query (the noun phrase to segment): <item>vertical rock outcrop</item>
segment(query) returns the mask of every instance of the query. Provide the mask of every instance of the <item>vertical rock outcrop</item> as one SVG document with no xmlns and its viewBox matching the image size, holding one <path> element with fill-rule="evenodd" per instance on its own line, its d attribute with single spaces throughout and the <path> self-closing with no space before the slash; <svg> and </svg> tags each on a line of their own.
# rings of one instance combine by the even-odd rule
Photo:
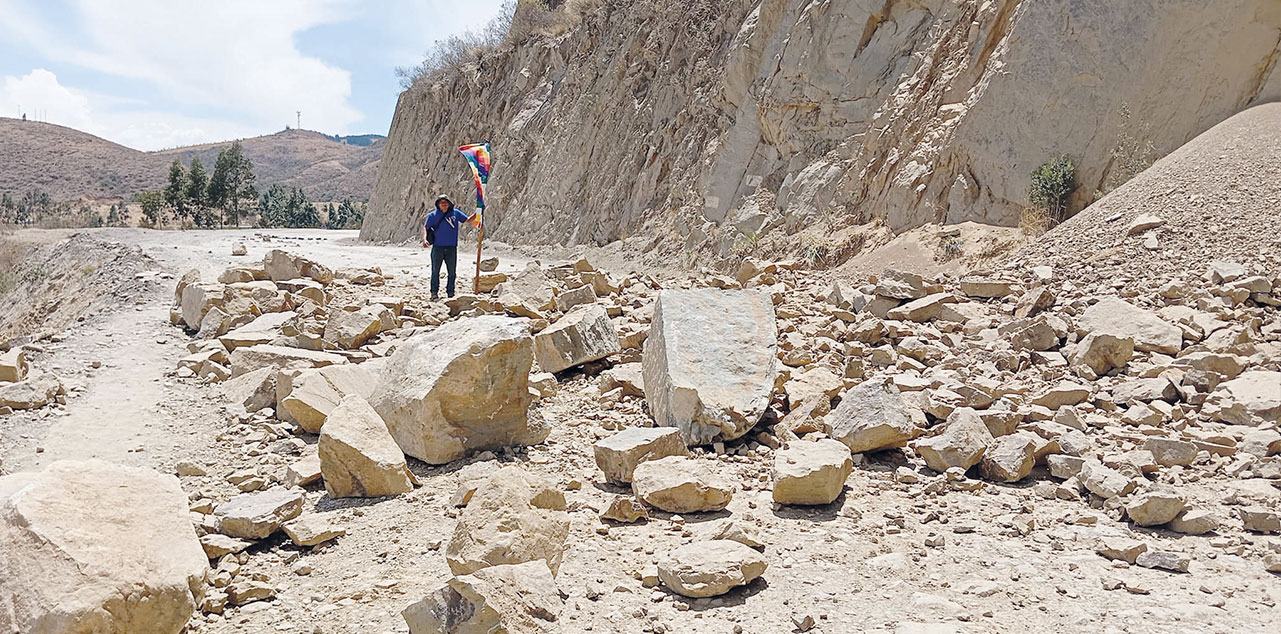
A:
<svg viewBox="0 0 1281 634">
<path fill-rule="evenodd" d="M 1152 0 L 1104 3 L 1067 0 L 783 0 L 696 2 L 603 0 L 587 9 L 575 2 L 558 9 L 565 31 L 504 46 L 458 72 L 427 78 L 401 96 L 361 238 L 398 241 L 412 236 L 423 205 L 439 190 L 467 191 L 467 170 L 454 149 L 461 143 L 488 138 L 495 148 L 488 232 L 499 239 L 562 244 L 602 243 L 642 234 L 649 246 L 727 252 L 738 236 L 798 230 L 820 221 L 831 227 L 880 219 L 896 230 L 933 222 L 1017 223 L 1033 169 L 1059 153 L 1075 160 L 1080 185 L 1072 208 L 1088 203 L 1112 167 L 1123 104 L 1133 113 L 1134 131 L 1164 154 L 1250 104 L 1281 98 L 1281 5 L 1274 0 Z"/>
</svg>

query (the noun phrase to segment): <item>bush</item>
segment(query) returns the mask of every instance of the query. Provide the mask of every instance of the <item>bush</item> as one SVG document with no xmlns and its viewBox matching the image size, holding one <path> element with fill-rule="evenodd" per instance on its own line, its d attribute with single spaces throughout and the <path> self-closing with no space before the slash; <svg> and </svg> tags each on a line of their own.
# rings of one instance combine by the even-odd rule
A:
<svg viewBox="0 0 1281 634">
<path fill-rule="evenodd" d="M 421 82 L 442 79 L 446 76 L 456 74 L 465 64 L 479 61 L 485 54 L 507 41 L 517 9 L 518 0 L 504 0 L 498 15 L 479 32 L 469 31 L 436 41 L 427 52 L 422 62 L 413 67 L 397 67 L 395 71 L 403 89 L 408 90 Z"/>
<path fill-rule="evenodd" d="M 940 263 L 946 263 L 964 256 L 964 243 L 963 238 L 959 235 L 949 235 L 941 237 L 936 248 L 935 256 L 935 260 Z"/>
<path fill-rule="evenodd" d="M 556 36 L 566 32 L 580 21 L 583 14 L 599 6 L 602 0 L 504 0 L 498 14 L 479 31 L 470 31 L 436 41 L 419 64 L 409 67 L 398 67 L 395 71 L 403 89 L 407 90 L 417 85 L 442 80 L 458 73 L 466 64 L 479 62 L 488 53 L 507 43 L 520 43 L 537 36 Z"/>
<path fill-rule="evenodd" d="M 1041 166 L 1031 174 L 1031 183 L 1028 193 L 1030 207 L 1044 213 L 1052 223 L 1058 223 L 1065 219 L 1069 195 L 1077 188 L 1075 176 L 1075 167 L 1071 159 L 1064 155 L 1060 155 Z"/>
<path fill-rule="evenodd" d="M 1123 102 L 1120 108 L 1117 138 L 1116 144 L 1110 152 L 1110 164 L 1104 180 L 1099 190 L 1095 192 L 1095 199 L 1099 198 L 1118 188 L 1152 165 L 1156 150 L 1155 146 L 1149 139 L 1152 127 L 1145 121 L 1133 122 L 1129 104 Z"/>
</svg>

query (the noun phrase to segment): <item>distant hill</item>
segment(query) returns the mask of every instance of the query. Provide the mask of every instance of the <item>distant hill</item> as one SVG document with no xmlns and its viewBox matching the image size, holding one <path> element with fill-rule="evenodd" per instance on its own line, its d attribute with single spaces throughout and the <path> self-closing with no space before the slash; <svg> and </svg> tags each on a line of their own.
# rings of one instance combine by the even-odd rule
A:
<svg viewBox="0 0 1281 634">
<path fill-rule="evenodd" d="M 219 151 L 233 141 L 147 152 L 138 151 L 74 129 L 52 124 L 0 117 L 0 192 L 20 193 L 30 190 L 43 190 L 59 201 L 86 196 L 97 198 L 128 198 L 140 191 L 164 186 L 169 165 L 176 156 L 186 164 L 197 155 L 211 172 Z M 245 154 L 252 160 L 260 189 L 275 184 L 301 187 L 313 201 L 349 199 L 368 201 L 384 146 L 383 138 L 375 134 L 336 138 L 313 131 L 287 130 L 279 133 L 241 140 Z"/>
</svg>

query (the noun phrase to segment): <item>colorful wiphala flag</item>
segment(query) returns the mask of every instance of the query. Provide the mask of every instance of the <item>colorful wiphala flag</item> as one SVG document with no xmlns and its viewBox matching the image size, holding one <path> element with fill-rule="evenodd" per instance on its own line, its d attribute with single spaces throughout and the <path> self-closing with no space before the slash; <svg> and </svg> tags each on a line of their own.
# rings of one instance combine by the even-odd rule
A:
<svg viewBox="0 0 1281 634">
<path fill-rule="evenodd" d="M 482 214 L 485 207 L 485 187 L 489 177 L 491 165 L 490 161 L 489 144 L 485 142 L 463 146 L 458 149 L 467 160 L 472 169 L 475 179 L 477 200 L 476 205 L 477 209 L 471 221 L 472 224 L 478 227 L 482 226 Z"/>
</svg>

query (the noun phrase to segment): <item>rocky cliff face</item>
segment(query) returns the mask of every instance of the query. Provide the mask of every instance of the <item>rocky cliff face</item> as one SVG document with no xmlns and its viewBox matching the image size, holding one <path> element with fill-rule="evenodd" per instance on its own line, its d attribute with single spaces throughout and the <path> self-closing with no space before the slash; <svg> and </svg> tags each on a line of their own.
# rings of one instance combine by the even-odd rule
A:
<svg viewBox="0 0 1281 634">
<path fill-rule="evenodd" d="M 582 12 L 565 33 L 503 48 L 459 72 L 402 93 L 362 234 L 366 240 L 400 240 L 414 235 L 420 206 L 442 189 L 465 201 L 470 185 L 457 145 L 488 138 L 495 149 L 488 234 L 509 241 L 596 245 L 640 234 L 660 243 L 724 251 L 740 236 L 795 231 L 821 220 L 829 227 L 879 221 L 899 230 L 933 222 L 1017 223 L 1033 169 L 1059 153 L 1073 157 L 1081 184 L 1073 207 L 1087 204 L 1111 168 L 1123 103 L 1148 130 L 1142 133 L 1162 155 L 1249 105 L 1281 98 L 1281 4 L 1274 0 L 1142 0 L 1106 3 L 1077 0 L 693 0 L 606 0 L 584 11 L 580 2 L 557 10 Z"/>
</svg>

